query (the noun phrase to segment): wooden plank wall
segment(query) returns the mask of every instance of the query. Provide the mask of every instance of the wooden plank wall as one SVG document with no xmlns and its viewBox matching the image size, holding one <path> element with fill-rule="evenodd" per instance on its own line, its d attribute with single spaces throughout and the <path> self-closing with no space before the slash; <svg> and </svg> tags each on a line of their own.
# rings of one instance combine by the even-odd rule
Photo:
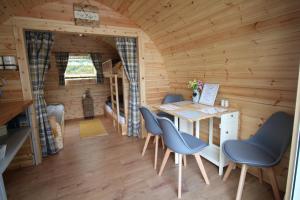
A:
<svg viewBox="0 0 300 200">
<path fill-rule="evenodd" d="M 19 72 L 14 70 L 8 70 L 2 71 L 1 69 L 0 74 L 0 78 L 5 80 L 8 83 L 3 87 L 1 88 L 2 92 L 3 92 L 1 97 L 0 95 L 0 101 L 4 102 L 9 101 L 16 101 L 21 100 L 23 99 L 22 90 L 20 79 Z M 13 27 L 10 25 L 1 25 L 0 28 L 0 54 L 1 56 L 6 55 L 12 55 L 16 56 L 16 47 L 14 39 L 13 31 Z"/>
<path fill-rule="evenodd" d="M 52 52 L 57 52 L 61 51 L 63 52 L 78 53 L 82 53 L 97 52 L 101 54 L 103 62 L 110 59 L 119 59 L 118 53 L 114 46 L 113 46 L 109 43 L 106 42 L 110 37 L 101 36 L 101 37 L 93 35 L 85 35 L 85 34 L 81 36 L 78 34 L 71 34 L 55 32 L 55 43 L 54 41 Z"/>
<path fill-rule="evenodd" d="M 103 25 L 115 26 L 132 27 L 136 27 L 136 24 L 132 21 L 118 13 L 113 11 L 112 9 L 98 2 L 93 0 L 89 0 L 88 2 L 80 0 L 62 0 L 60 1 L 53 1 L 55 2 L 47 1 L 51 3 L 45 3 L 41 1 L 35 2 L 35 6 L 30 9 L 23 9 L 16 13 L 17 16 L 22 16 L 38 18 L 47 19 L 51 19 L 65 21 L 74 21 L 73 10 L 73 3 L 77 2 L 78 3 L 87 3 L 91 5 L 97 6 L 99 8 L 100 18 L 100 24 Z"/>
<path fill-rule="evenodd" d="M 182 38 L 183 31 L 179 31 L 175 25 L 170 27 L 170 31 L 175 31 L 172 35 L 174 43 L 169 43 L 170 37 L 157 37 L 157 42 L 165 60 L 173 91 L 184 94 L 186 98 L 190 96 L 190 91 L 186 87 L 187 80 L 198 79 L 212 83 L 217 83 L 221 85 L 217 103 L 223 98 L 229 99 L 231 105 L 238 108 L 241 112 L 240 139 L 245 139 L 254 134 L 266 119 L 273 113 L 277 111 L 283 111 L 294 114 L 295 100 L 300 49 L 300 18 L 299 7 L 294 4 L 289 5 L 284 2 L 261 8 L 259 1 L 248 1 L 238 6 L 233 6 L 229 8 L 216 6 L 211 9 L 220 14 L 212 15 L 211 24 L 199 24 L 199 29 L 195 29 L 191 33 L 188 29 L 189 38 Z M 288 161 L 289 157 L 287 153 L 281 163 L 276 169 L 281 189 L 285 189 L 285 185 L 288 167 Z M 189 27 L 187 23 L 183 26 Z"/>
<path fill-rule="evenodd" d="M 90 89 L 92 97 L 94 101 L 94 105 L 95 115 L 98 116 L 104 114 L 104 104 L 106 100 L 109 95 L 109 83 L 107 80 L 102 84 L 96 84 L 96 80 L 71 80 L 67 81 L 65 86 L 58 86 L 58 70 L 56 66 L 55 58 L 53 53 L 51 57 L 51 68 L 46 76 L 45 85 L 45 98 L 47 103 L 61 103 L 65 105 L 65 120 L 75 119 L 79 118 L 83 118 L 82 101 L 82 96 L 86 89 Z M 55 33 L 55 38 L 52 52 L 67 52 L 80 53 L 99 52 L 103 57 L 103 61 L 110 59 L 114 59 L 118 58 L 117 51 L 111 46 L 105 42 L 102 41 L 102 37 L 98 37 L 90 35 L 85 35 L 81 37 L 79 35 L 73 34 Z"/>
<path fill-rule="evenodd" d="M 143 45 L 144 47 L 144 55 L 145 77 L 146 83 L 145 85 L 146 89 L 145 94 L 146 92 L 146 103 L 149 105 L 157 104 L 161 103 L 164 96 L 170 91 L 169 84 L 169 78 L 167 72 L 165 68 L 164 61 L 160 53 L 151 39 L 145 34 L 142 35 L 144 43 Z"/>
<path fill-rule="evenodd" d="M 91 93 L 94 103 L 94 111 L 96 116 L 104 114 L 103 107 L 104 109 L 104 104 L 106 99 L 109 95 L 109 83 L 107 80 L 102 84 L 96 84 L 95 79 L 87 80 L 71 80 L 67 81 L 65 86 L 58 86 L 58 71 L 55 62 L 54 54 L 51 57 L 51 67 L 47 75 L 45 82 L 45 99 L 48 104 L 53 103 L 60 103 L 64 104 L 65 108 L 65 120 L 76 119 L 84 117 L 82 107 L 82 96 L 86 89 L 90 89 Z"/>
</svg>

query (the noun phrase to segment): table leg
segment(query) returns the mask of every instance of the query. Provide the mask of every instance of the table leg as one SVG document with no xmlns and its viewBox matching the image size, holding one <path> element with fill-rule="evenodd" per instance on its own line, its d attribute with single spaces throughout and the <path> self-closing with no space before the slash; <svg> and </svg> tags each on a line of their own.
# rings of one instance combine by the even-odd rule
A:
<svg viewBox="0 0 300 200">
<path fill-rule="evenodd" d="M 200 121 L 196 121 L 196 128 L 195 132 L 196 130 L 195 136 L 198 138 L 200 138 Z"/>
<path fill-rule="evenodd" d="M 3 176 L 1 173 L 0 182 L 0 199 L 3 200 L 7 200 L 7 198 L 4 184 L 3 180 Z"/>
<path fill-rule="evenodd" d="M 178 124 L 179 118 L 176 116 L 174 116 L 174 124 L 177 129 L 178 131 L 179 129 L 179 122 Z M 179 163 L 179 158 L 177 157 L 179 157 L 178 153 L 174 153 L 175 157 L 175 164 L 178 165 Z"/>
<path fill-rule="evenodd" d="M 210 118 L 209 121 L 209 145 L 213 144 L 213 118 Z"/>
</svg>

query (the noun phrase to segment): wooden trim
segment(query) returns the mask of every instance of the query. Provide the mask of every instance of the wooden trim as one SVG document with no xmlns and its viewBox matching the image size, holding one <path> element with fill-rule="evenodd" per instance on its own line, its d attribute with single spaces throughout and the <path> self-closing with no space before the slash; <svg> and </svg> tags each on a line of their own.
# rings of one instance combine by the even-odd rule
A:
<svg viewBox="0 0 300 200">
<path fill-rule="evenodd" d="M 21 83 L 23 95 L 23 99 L 26 100 L 32 100 L 33 98 L 31 84 L 30 72 L 29 70 L 27 56 L 26 50 L 25 43 L 24 33 L 22 28 L 17 26 L 14 23 L 13 29 L 16 47 L 17 59 L 17 61 L 19 65 L 19 70 Z"/>
<path fill-rule="evenodd" d="M 299 71 L 298 80 L 298 86 L 297 92 L 296 103 L 294 119 L 294 123 L 292 141 L 290 153 L 289 166 L 287 182 L 286 187 L 285 195 L 284 199 L 287 200 L 289 200 L 291 197 L 291 193 L 293 188 L 292 186 L 294 178 L 295 169 L 295 165 L 296 159 L 295 161 L 297 151 L 298 135 L 299 126 L 300 122 L 300 66 L 299 64 L 299 68 L 298 73 Z"/>
<path fill-rule="evenodd" d="M 16 47 L 17 60 L 19 65 L 19 71 L 22 89 L 23 97 L 24 100 L 28 100 L 32 101 L 33 99 L 31 80 L 28 62 L 25 44 L 25 40 L 23 28 L 18 26 L 14 23 L 13 24 L 13 29 Z M 36 113 L 33 105 L 32 104 L 29 108 L 30 112 L 29 116 L 31 121 L 31 125 L 33 133 L 32 134 L 32 144 L 34 156 L 34 164 L 39 165 L 42 161 L 42 153 L 41 149 L 39 131 L 38 124 L 36 116 Z"/>
<path fill-rule="evenodd" d="M 139 65 L 139 73 L 140 91 L 140 105 L 146 105 L 146 101 L 145 78 L 145 74 L 144 57 L 144 48 L 143 43 L 144 45 L 143 38 L 144 37 L 142 32 L 139 32 L 137 40 L 138 50 L 138 55 L 139 61 L 138 59 Z M 146 133 L 146 131 L 144 127 L 144 122 L 145 121 L 141 120 L 141 136 L 144 137 L 145 137 Z M 142 119 L 142 117 L 140 114 L 140 119 Z"/>
<path fill-rule="evenodd" d="M 117 36 L 134 37 L 138 37 L 141 29 L 124 27 L 109 26 L 105 25 L 105 26 L 101 25 L 98 27 L 93 27 L 77 26 L 72 22 L 56 20 L 42 19 L 33 18 L 29 17 L 13 17 L 12 19 L 17 27 L 24 29 L 47 31 L 62 32 L 76 33 L 91 34 L 102 35 Z"/>
</svg>

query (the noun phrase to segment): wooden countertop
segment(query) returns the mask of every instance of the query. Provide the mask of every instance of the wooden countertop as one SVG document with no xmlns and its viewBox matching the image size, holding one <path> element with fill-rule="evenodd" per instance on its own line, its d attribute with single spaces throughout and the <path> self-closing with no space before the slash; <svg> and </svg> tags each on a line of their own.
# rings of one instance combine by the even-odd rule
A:
<svg viewBox="0 0 300 200">
<path fill-rule="evenodd" d="M 3 125 L 25 110 L 28 106 L 29 106 L 34 102 L 31 100 L 27 100 L 25 101 L 5 102 L 1 102 L 0 105 L 0 125 Z"/>
</svg>

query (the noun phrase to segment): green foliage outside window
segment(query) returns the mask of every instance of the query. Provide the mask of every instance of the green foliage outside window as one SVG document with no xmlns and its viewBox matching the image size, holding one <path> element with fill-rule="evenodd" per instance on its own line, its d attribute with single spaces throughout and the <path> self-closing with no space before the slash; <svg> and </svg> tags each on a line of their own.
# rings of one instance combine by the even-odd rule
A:
<svg viewBox="0 0 300 200">
<path fill-rule="evenodd" d="M 89 77 L 96 77 L 96 71 L 91 58 L 89 54 L 85 55 L 70 55 L 69 58 L 67 67 L 65 73 L 65 77 L 68 78 L 76 77 L 80 78 Z"/>
</svg>

